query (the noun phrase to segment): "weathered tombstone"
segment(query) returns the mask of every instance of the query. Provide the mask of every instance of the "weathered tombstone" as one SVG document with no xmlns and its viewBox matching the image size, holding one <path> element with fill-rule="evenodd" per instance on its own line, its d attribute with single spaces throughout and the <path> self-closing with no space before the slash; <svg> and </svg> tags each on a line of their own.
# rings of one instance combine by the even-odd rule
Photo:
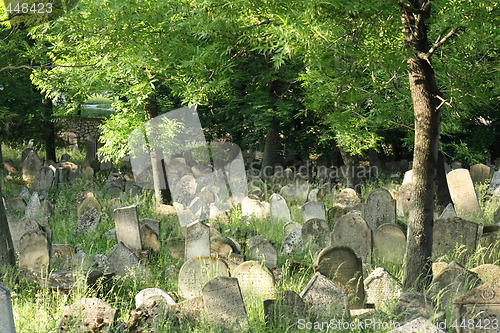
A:
<svg viewBox="0 0 500 333">
<path fill-rule="evenodd" d="M 194 298 L 201 295 L 202 287 L 209 281 L 215 277 L 220 276 L 229 276 L 228 266 L 221 260 L 209 257 L 201 257 L 199 258 L 193 258 L 185 262 L 179 271 L 178 282 L 178 289 L 180 295 L 185 298 L 188 299 Z"/>
<path fill-rule="evenodd" d="M 464 169 L 456 169 L 447 174 L 447 181 L 451 198 L 455 208 L 458 217 L 474 220 L 478 219 L 482 214 L 474 188 L 474 186 L 468 170 Z"/>
<path fill-rule="evenodd" d="M 42 161 L 41 161 L 36 152 L 32 149 L 28 150 L 30 151 L 24 150 L 23 154 L 27 151 L 26 155 L 24 159 L 22 159 L 22 168 L 23 180 L 28 181 L 29 181 L 33 180 L 35 176 L 38 171 L 43 165 Z"/>
<path fill-rule="evenodd" d="M 348 188 L 341 190 L 341 191 L 337 196 L 334 201 L 336 203 L 349 207 L 354 207 L 362 203 L 361 202 L 361 201 L 356 192 L 356 191 L 350 188 Z"/>
<path fill-rule="evenodd" d="M 118 194 L 124 191 L 125 189 L 125 180 L 124 176 L 120 173 L 110 173 L 107 180 L 105 184 L 106 192 L 113 194 Z"/>
<path fill-rule="evenodd" d="M 21 270 L 37 272 L 44 271 L 48 269 L 50 261 L 50 254 L 51 246 L 46 233 L 42 231 L 31 231 L 24 234 L 20 239 L 19 256 L 19 267 Z"/>
<path fill-rule="evenodd" d="M 402 185 L 411 183 L 413 179 L 413 174 L 412 176 L 413 171 L 411 170 L 409 170 L 405 172 L 403 180 Z"/>
<path fill-rule="evenodd" d="M 145 250 L 151 250 L 154 252 L 159 252 L 161 247 L 161 243 L 159 235 L 159 233 L 154 230 L 153 229 L 149 224 L 142 224 L 141 227 L 141 236 L 142 248 Z"/>
<path fill-rule="evenodd" d="M 500 286 L 500 267 L 496 265 L 490 264 L 483 264 L 471 270 L 472 272 L 476 273 L 481 280 L 485 282 L 491 282 L 497 285 L 498 286 Z"/>
<path fill-rule="evenodd" d="M 41 205 L 40 198 L 38 192 L 33 192 L 29 201 L 26 207 L 25 214 L 26 217 L 36 217 L 39 211 L 40 205 Z"/>
<path fill-rule="evenodd" d="M 26 233 L 32 231 L 37 231 L 41 230 L 41 226 L 39 224 L 36 219 L 32 218 L 25 217 L 25 218 L 18 220 L 20 221 L 9 220 L 9 227 L 12 239 L 14 250 L 15 252 L 19 252 L 20 242 L 21 237 Z"/>
<path fill-rule="evenodd" d="M 135 297 L 135 305 L 138 309 L 140 305 L 149 298 L 153 297 L 157 297 L 159 296 L 164 299 L 167 304 L 171 305 L 175 305 L 176 303 L 174 300 L 168 293 L 161 289 L 157 288 L 148 288 L 141 290 Z"/>
<path fill-rule="evenodd" d="M 77 216 L 81 216 L 82 215 L 88 210 L 92 208 L 94 208 L 98 211 L 100 212 L 102 208 L 100 204 L 95 197 L 91 197 L 85 198 L 78 207 L 77 212 Z"/>
<path fill-rule="evenodd" d="M 66 153 L 65 153 L 61 155 L 60 162 L 66 162 L 70 161 L 70 155 Z"/>
<path fill-rule="evenodd" d="M 363 216 L 368 225 L 372 230 L 376 230 L 376 228 L 382 224 L 387 223 L 395 223 L 396 219 L 396 206 L 395 201 L 389 191 L 385 189 L 375 189 L 367 196 L 364 207 Z"/>
<path fill-rule="evenodd" d="M 85 160 L 86 162 L 90 162 L 96 160 L 97 158 L 97 141 L 93 136 L 89 136 L 87 137 L 86 146 L 86 155 Z"/>
<path fill-rule="evenodd" d="M 247 242 L 249 259 L 264 262 L 267 267 L 271 268 L 276 267 L 277 261 L 277 251 L 271 243 L 267 239 L 260 235 L 257 235 L 250 238 Z"/>
<path fill-rule="evenodd" d="M 394 313 L 398 314 L 398 317 L 404 321 L 409 321 L 416 318 L 421 317 L 430 318 L 434 317 L 436 313 L 434 312 L 435 304 L 429 296 L 416 291 L 408 291 L 402 293 L 398 299 L 396 305 L 394 309 Z"/>
<path fill-rule="evenodd" d="M 31 196 L 30 190 L 24 185 L 21 189 L 20 194 L 19 192 L 19 197 L 23 199 L 27 202 L 30 200 Z"/>
<path fill-rule="evenodd" d="M 416 333 L 420 332 L 425 333 L 446 333 L 446 332 L 431 322 L 427 319 L 423 317 L 418 317 L 411 321 L 404 324 L 404 325 L 395 328 L 389 331 L 389 333 L 411 333 L 416 332 Z M 382 329 L 392 328 L 390 327 L 382 327 L 389 324 L 389 323 L 383 323 L 381 326 Z"/>
<path fill-rule="evenodd" d="M 373 233 L 373 255 L 382 263 L 393 265 L 402 265 L 404 261 L 404 257 L 406 252 L 406 237 L 400 227 L 394 224 L 388 223 L 379 226 Z"/>
<path fill-rule="evenodd" d="M 300 208 L 302 212 L 303 217 L 303 221 L 306 222 L 312 219 L 319 219 L 326 220 L 326 210 L 324 204 L 321 202 L 314 201 L 312 202 L 308 202 L 301 206 Z"/>
<path fill-rule="evenodd" d="M 262 304 L 263 301 L 267 299 L 275 299 L 275 287 L 274 285 L 275 281 L 273 273 L 266 267 L 263 267 L 261 263 L 257 261 L 248 261 L 239 265 L 231 272 L 232 277 L 237 278 L 239 283 L 244 300 L 247 305 L 254 303 Z"/>
<path fill-rule="evenodd" d="M 400 186 L 398 193 L 397 208 L 397 212 L 398 216 L 400 216 L 408 218 L 410 209 L 411 193 L 412 185 L 413 184 L 409 183 L 408 184 L 404 184 Z"/>
<path fill-rule="evenodd" d="M 316 251 L 324 248 L 330 246 L 331 242 L 331 232 L 330 227 L 325 220 L 321 219 L 310 219 L 306 222 L 305 222 L 302 228 L 302 242 L 305 248 L 310 250 L 314 253 Z"/>
<path fill-rule="evenodd" d="M 118 276 L 124 276 L 131 272 L 135 273 L 140 271 L 142 267 L 141 267 L 139 258 L 127 247 L 120 241 L 118 244 L 108 257 L 109 259 L 109 270 L 114 273 Z"/>
<path fill-rule="evenodd" d="M 346 290 L 349 297 L 349 305 L 351 309 L 358 309 L 364 307 L 364 296 L 363 280 L 362 261 L 356 255 L 352 249 L 345 247 L 327 247 L 320 252 L 315 259 L 313 267 L 315 272 L 319 272 L 338 284 Z"/>
<path fill-rule="evenodd" d="M 180 179 L 176 185 L 177 199 L 180 203 L 185 204 L 191 202 L 194 197 L 196 193 L 197 187 L 196 179 L 191 175 L 183 175 Z"/>
<path fill-rule="evenodd" d="M 445 268 L 449 265 L 448 264 L 447 262 L 436 262 L 432 264 L 432 268 L 433 278 L 434 280 L 443 270 Z"/>
<path fill-rule="evenodd" d="M 76 234 L 80 234 L 87 231 L 92 230 L 96 230 L 97 226 L 99 223 L 101 219 L 101 213 L 94 208 L 91 208 L 88 210 L 82 215 L 78 218 L 75 228 L 74 233 Z"/>
<path fill-rule="evenodd" d="M 185 254 L 184 261 L 188 261 L 192 258 L 199 257 L 210 257 L 211 253 L 210 242 L 210 227 L 209 227 L 201 222 L 193 222 L 187 226 L 186 232 L 185 247 Z"/>
<path fill-rule="evenodd" d="M 53 185 L 55 180 L 55 175 L 56 171 L 55 167 L 51 166 L 44 166 L 37 171 L 34 182 L 32 186 L 32 190 L 41 193 L 47 193 Z"/>
<path fill-rule="evenodd" d="M 366 297 L 366 304 L 374 305 L 376 309 L 385 309 L 391 302 L 395 302 L 402 292 L 402 285 L 391 275 L 383 268 L 379 267 L 372 272 L 364 281 L 364 285 Z"/>
<path fill-rule="evenodd" d="M 474 185 L 477 184 L 485 183 L 485 182 L 489 181 L 492 169 L 488 166 L 484 164 L 480 163 L 481 164 L 477 164 L 470 166 L 470 176 Z"/>
<path fill-rule="evenodd" d="M 355 252 L 358 257 L 360 257 L 365 265 L 371 265 L 372 239 L 372 232 L 371 230 L 361 216 L 352 213 L 348 213 L 338 219 L 334 226 L 331 236 L 331 245 L 337 247 L 345 246 L 350 248 Z"/>
<path fill-rule="evenodd" d="M 11 298 L 9 289 L 4 286 L 4 285 L 0 283 L 0 330 L 4 333 L 16 333 L 13 314 Z"/>
<path fill-rule="evenodd" d="M 318 197 L 319 189 L 315 188 L 310 191 L 308 195 L 307 200 L 312 202 L 313 201 L 318 201 Z"/>
<path fill-rule="evenodd" d="M 453 261 L 447 266 L 434 278 L 428 292 L 432 295 L 435 295 L 439 293 L 444 303 L 450 302 L 455 297 L 460 295 L 477 286 L 483 282 L 479 279 L 478 275 L 466 269 L 455 261 Z"/>
<path fill-rule="evenodd" d="M 64 310 L 62 318 L 59 325 L 59 332 L 73 332 L 76 330 L 79 332 L 109 332 L 116 319 L 117 311 L 104 301 L 97 298 L 85 298 L 69 306 Z"/>
<path fill-rule="evenodd" d="M 202 290 L 204 305 L 211 320 L 225 327 L 238 331 L 248 327 L 247 314 L 237 278 L 218 276 L 206 283 Z"/>
<path fill-rule="evenodd" d="M 129 206 L 115 209 L 113 213 L 116 230 L 116 237 L 118 242 L 123 242 L 123 244 L 133 251 L 142 251 L 142 245 L 140 227 L 137 210 L 137 206 L 133 205 Z"/>
<path fill-rule="evenodd" d="M 500 287 L 490 282 L 473 289 L 453 300 L 454 318 L 459 324 L 459 332 L 477 333 L 481 332 L 499 332 L 498 321 L 500 317 Z M 465 327 L 460 327 L 461 322 L 465 322 Z"/>
<path fill-rule="evenodd" d="M 266 323 L 273 322 L 281 322 L 284 320 L 288 320 L 288 323 L 293 324 L 297 324 L 298 320 L 306 317 L 306 305 L 303 299 L 295 292 L 290 290 L 286 290 L 281 297 L 276 300 L 272 299 L 264 301 L 264 316 Z"/>
<path fill-rule="evenodd" d="M 275 222 L 286 223 L 291 221 L 291 217 L 290 212 L 285 199 L 281 195 L 274 193 L 270 198 L 270 213 L 271 221 Z"/>
<path fill-rule="evenodd" d="M 452 203 L 449 203 L 445 208 L 438 218 L 440 219 L 444 219 L 456 217 L 457 216 L 454 208 Z"/>
<path fill-rule="evenodd" d="M 440 236 L 438 237 L 433 237 L 433 242 L 432 249 L 434 259 L 457 249 L 457 247 L 463 246 L 464 248 L 469 254 L 474 252 L 482 229 L 482 225 L 471 221 L 468 221 L 458 217 L 453 218 L 443 219 L 436 219 L 434 222 L 434 226 L 433 233 Z"/>
<path fill-rule="evenodd" d="M 262 219 L 269 217 L 270 213 L 270 204 L 266 202 L 262 202 L 258 200 L 249 198 L 250 197 L 246 197 L 241 201 L 242 213 L 243 216 L 253 216 L 257 218 Z"/>
<path fill-rule="evenodd" d="M 496 197 L 497 196 L 499 195 L 495 193 L 498 193 L 500 186 L 500 171 L 495 171 L 497 172 L 494 172 L 493 176 L 490 182 L 489 191 L 493 193 Z"/>
<path fill-rule="evenodd" d="M 285 235 L 289 234 L 291 232 L 295 229 L 300 228 L 302 228 L 302 226 L 301 224 L 296 222 L 290 221 L 283 225 L 283 230 Z"/>
<path fill-rule="evenodd" d="M 311 279 L 303 290 L 300 295 L 304 302 L 310 306 L 310 311 L 314 314 L 320 317 L 342 317 L 349 312 L 348 298 L 344 289 L 319 272 L 317 272 Z"/>
<path fill-rule="evenodd" d="M 301 251 L 302 251 L 303 248 L 302 243 L 302 228 L 297 228 L 293 230 L 288 234 L 288 235 L 284 237 L 281 247 L 280 252 L 283 254 L 291 254 L 294 250 Z"/>
</svg>

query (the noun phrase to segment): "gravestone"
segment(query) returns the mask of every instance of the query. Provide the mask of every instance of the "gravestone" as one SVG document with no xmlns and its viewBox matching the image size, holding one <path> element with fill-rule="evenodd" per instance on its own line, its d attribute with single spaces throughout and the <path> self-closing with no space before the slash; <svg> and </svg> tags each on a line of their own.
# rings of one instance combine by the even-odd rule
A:
<svg viewBox="0 0 500 333">
<path fill-rule="evenodd" d="M 33 192 L 33 193 L 30 198 L 26 207 L 25 214 L 26 217 L 35 217 L 38 215 L 40 207 L 41 204 L 40 199 L 38 192 Z"/>
<path fill-rule="evenodd" d="M 420 317 L 431 318 L 436 315 L 435 310 L 435 305 L 432 299 L 428 296 L 416 291 L 406 291 L 401 294 L 397 301 L 394 309 L 394 313 L 398 314 L 402 321 L 409 321 L 416 318 Z"/>
<path fill-rule="evenodd" d="M 331 242 L 331 234 L 330 226 L 322 219 L 315 219 L 310 219 L 306 222 L 304 224 L 302 228 L 302 242 L 305 248 L 310 250 L 314 253 L 316 251 L 324 248 L 330 246 Z"/>
<path fill-rule="evenodd" d="M 139 218 L 138 220 L 137 206 L 132 205 L 130 206 L 115 209 L 113 213 L 116 231 L 116 238 L 118 242 L 123 242 L 123 244 L 133 251 L 142 251 L 142 243 L 141 236 Z"/>
<path fill-rule="evenodd" d="M 242 211 L 242 216 L 252 216 L 259 219 L 263 219 L 269 217 L 270 213 L 270 204 L 266 202 L 262 202 L 256 199 L 252 199 L 248 197 L 244 197 L 241 203 Z"/>
<path fill-rule="evenodd" d="M 141 304 L 151 297 L 160 297 L 164 299 L 165 303 L 169 304 L 170 305 L 175 305 L 176 303 L 174 300 L 168 293 L 161 289 L 157 288 L 148 288 L 141 290 L 135 297 L 135 304 L 136 308 L 139 308 Z"/>
<path fill-rule="evenodd" d="M 468 170 L 464 169 L 457 169 L 447 173 L 447 181 L 451 198 L 455 208 L 458 217 L 474 220 L 479 218 L 482 214 L 474 188 L 474 186 Z"/>
<path fill-rule="evenodd" d="M 74 233 L 76 234 L 80 234 L 90 230 L 96 230 L 97 226 L 99 223 L 101 219 L 101 213 L 94 208 L 91 208 L 88 210 L 82 215 L 78 218 L 75 228 Z"/>
<path fill-rule="evenodd" d="M 24 185 L 21 189 L 19 195 L 19 197 L 23 199 L 27 202 L 30 200 L 31 196 L 30 190 Z"/>
<path fill-rule="evenodd" d="M 282 322 L 287 320 L 289 324 L 295 325 L 299 319 L 306 317 L 306 305 L 304 301 L 298 294 L 293 291 L 289 290 L 285 290 L 282 296 L 275 300 L 273 299 L 264 301 L 264 316 L 266 323 L 275 322 Z"/>
<path fill-rule="evenodd" d="M 498 191 L 498 189 L 500 186 L 500 171 L 495 171 L 497 172 L 494 172 L 493 176 L 490 182 L 489 190 L 492 192 Z"/>
<path fill-rule="evenodd" d="M 295 250 L 300 251 L 300 253 L 303 249 L 302 242 L 302 228 L 297 228 L 293 230 L 288 234 L 288 235 L 284 237 L 281 247 L 280 252 L 283 254 L 290 254 Z"/>
<path fill-rule="evenodd" d="M 191 175 L 183 175 L 177 183 L 175 188 L 176 192 L 176 201 L 183 204 L 186 204 L 192 201 L 196 193 L 197 187 L 196 179 Z"/>
<path fill-rule="evenodd" d="M 314 201 L 312 202 L 308 202 L 301 206 L 300 208 L 302 212 L 303 219 L 304 223 L 312 219 L 319 219 L 326 220 L 326 210 L 324 204 L 321 202 Z"/>
<path fill-rule="evenodd" d="M 402 185 L 412 183 L 413 177 L 412 173 L 414 172 L 411 170 L 409 170 L 405 172 L 403 180 Z"/>
<path fill-rule="evenodd" d="M 443 270 L 445 268 L 449 265 L 448 264 L 447 262 L 435 262 L 432 264 L 432 268 L 433 278 L 434 280 Z"/>
<path fill-rule="evenodd" d="M 49 268 L 51 246 L 46 233 L 42 231 L 31 231 L 24 234 L 20 239 L 19 254 L 19 267 L 21 270 L 37 272 L 44 271 Z"/>
<path fill-rule="evenodd" d="M 372 239 L 372 232 L 371 230 L 361 216 L 353 213 L 348 213 L 338 219 L 334 226 L 331 236 L 331 245 L 337 247 L 341 247 L 343 246 L 351 248 L 356 254 L 356 255 L 362 259 L 363 264 L 367 265 L 371 265 Z"/>
<path fill-rule="evenodd" d="M 443 219 L 452 218 L 457 216 L 454 208 L 452 203 L 449 203 L 438 217 L 439 219 Z"/>
<path fill-rule="evenodd" d="M 154 252 L 159 252 L 161 247 L 161 243 L 159 235 L 159 233 L 154 230 L 153 229 L 149 224 L 142 224 L 141 227 L 141 236 L 142 248 L 145 250 L 151 250 Z"/>
<path fill-rule="evenodd" d="M 273 273 L 268 268 L 264 266 L 258 261 L 247 261 L 236 267 L 231 273 L 232 277 L 237 278 L 239 283 L 244 300 L 247 306 L 252 303 L 262 304 L 263 301 L 269 299 L 275 299 L 276 295 L 274 283 L 276 282 Z"/>
<path fill-rule="evenodd" d="M 319 272 L 316 272 L 303 290 L 300 295 L 304 302 L 310 306 L 310 311 L 314 314 L 320 317 L 343 317 L 344 315 L 349 313 L 348 296 L 343 288 L 335 283 Z"/>
<path fill-rule="evenodd" d="M 382 263 L 398 266 L 403 264 L 406 251 L 406 236 L 399 226 L 390 223 L 379 225 L 379 227 L 373 232 L 373 256 L 377 258 Z"/>
<path fill-rule="evenodd" d="M 249 259 L 264 262 L 267 267 L 271 268 L 276 267 L 277 261 L 277 251 L 271 243 L 267 239 L 260 235 L 257 235 L 250 238 L 247 242 Z"/>
<path fill-rule="evenodd" d="M 210 257 L 211 253 L 210 236 L 210 227 L 209 227 L 201 222 L 193 222 L 187 226 L 186 232 L 185 247 L 185 254 L 184 261 L 188 261 L 192 258 L 199 257 Z"/>
<path fill-rule="evenodd" d="M 30 181 L 34 180 L 36 174 L 43 165 L 42 161 L 40 159 L 37 154 L 37 152 L 31 149 L 29 151 L 25 150 L 22 154 L 26 156 L 22 160 L 22 168 L 23 180 L 26 181 Z"/>
<path fill-rule="evenodd" d="M 480 279 L 485 282 L 491 282 L 497 285 L 498 286 L 500 286 L 500 267 L 496 265 L 490 264 L 483 264 L 471 270 L 472 272 L 477 274 Z"/>
<path fill-rule="evenodd" d="M 285 235 L 287 235 L 294 230 L 298 228 L 302 228 L 302 226 L 301 224 L 296 222 L 290 221 L 283 225 L 283 230 Z"/>
<path fill-rule="evenodd" d="M 391 194 L 388 190 L 384 189 L 375 189 L 367 196 L 364 207 L 363 216 L 370 229 L 374 230 L 382 224 L 387 223 L 395 223 L 396 219 L 396 204 Z"/>
<path fill-rule="evenodd" d="M 364 308 L 364 296 L 362 262 L 356 255 L 352 249 L 345 247 L 327 247 L 318 254 L 314 261 L 313 267 L 315 272 L 319 272 L 346 290 L 349 298 L 349 307 L 352 309 Z"/>
<path fill-rule="evenodd" d="M 200 258 L 193 258 L 185 262 L 179 271 L 178 282 L 178 291 L 181 296 L 187 299 L 194 298 L 201 295 L 202 288 L 210 280 L 218 276 L 229 276 L 228 266 L 221 260 L 209 257 L 202 257 Z"/>
<path fill-rule="evenodd" d="M 203 298 L 203 302 L 208 314 L 210 320 L 234 331 L 239 331 L 248 327 L 247 315 L 240 288 L 238 281 L 238 279 L 224 276 L 218 276 L 206 283 L 202 290 Z"/>
<path fill-rule="evenodd" d="M 6 333 L 16 333 L 13 314 L 11 298 L 9 289 L 4 286 L 4 285 L 0 283 L 0 328 L 1 332 Z"/>
<path fill-rule="evenodd" d="M 124 276 L 131 272 L 136 273 L 142 269 L 139 258 L 127 247 L 120 241 L 118 244 L 108 257 L 109 261 L 109 270 L 114 273 L 118 276 Z"/>
<path fill-rule="evenodd" d="M 470 166 L 470 176 L 474 185 L 479 184 L 485 183 L 489 181 L 492 169 L 488 166 L 484 164 L 480 163 L 481 164 L 477 164 Z"/>
<path fill-rule="evenodd" d="M 441 219 L 436 219 L 434 222 L 434 235 L 439 235 L 439 237 L 433 237 L 433 243 L 432 247 L 433 257 L 436 258 L 451 252 L 455 250 L 458 246 L 463 246 L 466 252 L 470 254 L 474 252 L 482 229 L 482 225 L 474 222 L 465 220 L 459 217 L 453 217 L 455 218 Z"/>
<path fill-rule="evenodd" d="M 55 167 L 51 166 L 45 166 L 40 168 L 36 174 L 34 182 L 32 186 L 32 190 L 37 192 L 46 194 L 54 184 L 56 171 Z"/>
<path fill-rule="evenodd" d="M 98 211 L 100 212 L 102 208 L 100 204 L 95 197 L 91 197 L 85 198 L 78 207 L 77 212 L 77 216 L 81 216 L 82 215 L 88 210 L 92 208 L 94 208 Z"/>
<path fill-rule="evenodd" d="M 318 197 L 319 189 L 315 188 L 310 191 L 308 195 L 307 200 L 312 202 L 313 201 L 318 201 Z"/>
<path fill-rule="evenodd" d="M 356 191 L 350 188 L 348 188 L 341 190 L 341 191 L 337 196 L 334 201 L 336 203 L 349 207 L 353 207 L 357 206 L 361 204 L 361 201 L 356 192 Z"/>
<path fill-rule="evenodd" d="M 106 302 L 97 298 L 85 298 L 69 306 L 64 310 L 63 315 L 58 328 L 59 332 L 74 332 L 75 328 L 79 332 L 109 332 L 116 319 L 117 311 Z"/>
<path fill-rule="evenodd" d="M 410 209 L 411 194 L 411 190 L 413 185 L 410 183 L 408 184 L 404 184 L 400 186 L 398 193 L 397 208 L 397 212 L 398 216 L 400 216 L 408 218 Z"/>
<path fill-rule="evenodd" d="M 24 212 L 26 208 L 26 205 L 25 200 L 19 197 L 15 197 L 17 198 L 12 198 L 7 200 L 6 203 L 6 207 L 10 213 L 10 211 L 15 211 Z"/>
<path fill-rule="evenodd" d="M 125 191 L 125 180 L 124 176 L 120 173 L 110 173 L 106 182 L 105 183 L 106 192 L 112 195 L 116 195 L 121 193 Z"/>
<path fill-rule="evenodd" d="M 97 159 L 97 141 L 93 136 L 89 136 L 87 137 L 86 146 L 86 153 L 85 162 L 89 162 L 93 161 Z"/>
<path fill-rule="evenodd" d="M 12 220 L 14 219 L 9 219 L 9 227 L 13 244 L 14 250 L 15 252 L 19 252 L 20 244 L 20 240 L 23 235 L 28 232 L 41 230 L 41 227 L 35 218 L 24 217 L 18 221 Z"/>
<path fill-rule="evenodd" d="M 280 195 L 275 193 L 270 196 L 270 213 L 271 221 L 275 222 L 286 223 L 291 221 L 291 217 L 290 212 L 285 199 Z"/>
<path fill-rule="evenodd" d="M 472 317 L 473 319 L 474 325 L 465 328 L 461 328 L 460 332 L 476 333 L 483 332 L 500 332 L 498 321 L 500 317 L 500 287 L 490 282 L 473 289 L 453 300 L 454 320 L 460 323 L 464 320 L 467 324 Z"/>
<path fill-rule="evenodd" d="M 370 304 L 374 305 L 376 309 L 385 309 L 401 295 L 402 291 L 402 285 L 391 275 L 383 268 L 379 267 L 372 272 L 370 274 L 364 281 L 364 285 L 366 297 L 366 305 Z"/>
</svg>

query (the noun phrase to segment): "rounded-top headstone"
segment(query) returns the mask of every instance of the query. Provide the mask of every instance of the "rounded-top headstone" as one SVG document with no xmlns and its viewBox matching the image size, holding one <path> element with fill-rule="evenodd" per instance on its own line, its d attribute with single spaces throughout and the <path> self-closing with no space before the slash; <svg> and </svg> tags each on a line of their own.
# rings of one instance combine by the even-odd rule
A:
<svg viewBox="0 0 500 333">
<path fill-rule="evenodd" d="M 277 251 L 271 243 L 267 239 L 260 235 L 257 235 L 250 238 L 247 242 L 249 259 L 260 261 L 263 261 L 267 267 L 271 268 L 276 267 L 277 263 Z"/>
<path fill-rule="evenodd" d="M 80 332 L 93 332 L 100 331 L 107 332 L 114 323 L 116 319 L 117 311 L 106 302 L 97 298 L 85 298 L 67 307 L 64 311 L 59 327 L 59 332 L 73 332 L 75 329 Z"/>
<path fill-rule="evenodd" d="M 193 258 L 185 262 L 179 271 L 178 282 L 179 294 L 186 299 L 194 298 L 201 295 L 203 286 L 209 281 L 215 277 L 220 276 L 224 276 L 228 277 L 229 273 L 227 265 L 221 260 L 210 257 L 199 257 L 197 258 Z"/>
<path fill-rule="evenodd" d="M 304 223 L 302 227 L 302 241 L 304 246 L 308 249 L 314 251 L 319 249 L 323 249 L 331 244 L 330 227 L 324 219 L 311 219 Z"/>
<path fill-rule="evenodd" d="M 175 305 L 176 303 L 174 300 L 168 293 L 161 289 L 157 288 L 148 288 L 141 290 L 135 297 L 135 304 L 136 308 L 139 308 L 141 304 L 142 304 L 147 300 L 152 297 L 156 297 L 159 296 L 164 299 L 167 304 L 170 305 Z"/>
<path fill-rule="evenodd" d="M 275 299 L 276 295 L 275 287 L 274 285 L 275 281 L 273 273 L 268 268 L 264 266 L 258 261 L 247 261 L 236 267 L 232 272 L 232 276 L 238 279 L 242 294 L 246 304 L 257 302 L 260 304 L 267 299 Z"/>
<path fill-rule="evenodd" d="M 280 195 L 275 193 L 270 196 L 270 212 L 271 220 L 284 223 L 291 221 L 291 217 L 290 212 L 285 199 Z"/>
<path fill-rule="evenodd" d="M 356 191 L 350 188 L 345 188 L 338 194 L 335 200 L 336 203 L 347 206 L 355 206 L 360 205 L 361 201 L 356 192 Z"/>
<path fill-rule="evenodd" d="M 480 217 L 482 213 L 479 204 L 472 180 L 467 169 L 455 169 L 447 174 L 447 181 L 451 198 L 452 200 L 458 217 L 474 220 Z"/>
<path fill-rule="evenodd" d="M 377 257 L 380 262 L 395 265 L 399 265 L 403 264 L 406 251 L 406 236 L 399 226 L 391 223 L 387 223 L 379 226 L 373 233 L 373 253 L 374 257 Z"/>
<path fill-rule="evenodd" d="M 332 233 L 331 232 L 332 246 L 338 246 L 336 247 L 345 246 L 351 248 L 355 252 L 357 256 L 361 258 L 364 264 L 371 264 L 372 240 L 372 232 L 362 217 L 357 214 L 352 213 L 348 213 L 338 219 L 334 226 Z"/>
<path fill-rule="evenodd" d="M 363 216 L 368 225 L 370 229 L 374 230 L 382 224 L 387 223 L 395 223 L 396 219 L 396 205 L 394 200 L 391 194 L 388 190 L 379 188 L 372 191 L 367 197 L 365 203 Z"/>
</svg>

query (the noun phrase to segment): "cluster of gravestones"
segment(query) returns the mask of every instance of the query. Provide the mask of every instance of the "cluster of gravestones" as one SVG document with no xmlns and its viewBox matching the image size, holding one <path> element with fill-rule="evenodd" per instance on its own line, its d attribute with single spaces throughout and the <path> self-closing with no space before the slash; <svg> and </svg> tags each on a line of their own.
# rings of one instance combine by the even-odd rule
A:
<svg viewBox="0 0 500 333">
<path fill-rule="evenodd" d="M 244 217 L 270 218 L 270 223 L 282 225 L 285 235 L 279 252 L 285 256 L 297 251 L 312 251 L 315 255 L 313 267 L 315 274 L 300 294 L 289 290 L 277 296 L 275 288 L 281 270 L 276 267 L 278 252 L 271 242 L 259 235 L 254 235 L 246 240 L 248 262 L 243 254 L 242 246 L 234 239 L 220 235 L 216 230 L 201 222 L 193 222 L 185 227 L 185 238 L 169 239 L 165 244 L 173 257 L 185 261 L 178 274 L 178 293 L 184 300 L 177 303 L 176 298 L 162 290 L 146 289 L 136 296 L 136 309 L 132 313 L 126 327 L 133 332 L 147 326 L 164 325 L 167 318 L 178 324 L 181 320 L 197 320 L 203 317 L 229 327 L 243 328 L 248 326 L 246 310 L 252 301 L 262 303 L 268 322 L 287 315 L 291 322 L 307 317 L 348 317 L 373 308 L 384 310 L 387 303 L 396 299 L 401 312 L 407 314 L 407 320 L 432 316 L 429 300 L 419 293 L 402 293 L 400 283 L 380 266 L 370 273 L 373 257 L 383 264 L 402 265 L 406 244 L 404 232 L 396 225 L 396 211 L 404 216 L 409 209 L 403 199 L 403 185 L 397 204 L 389 191 L 382 189 L 373 190 L 362 204 L 354 190 L 342 190 L 329 210 L 320 200 L 325 194 L 324 187 L 313 189 L 305 180 L 282 186 L 281 194 L 273 194 L 268 202 L 260 200 L 266 185 L 263 181 L 251 189 L 252 195 L 244 198 L 241 205 Z M 50 260 L 57 260 L 65 270 L 54 272 L 44 281 L 47 287 L 61 289 L 71 288 L 75 278 L 70 270 L 79 265 L 97 268 L 89 273 L 87 281 L 90 285 L 103 275 L 108 279 L 113 275 L 125 275 L 132 272 L 143 274 L 148 250 L 160 250 L 159 221 L 139 218 L 135 206 L 122 207 L 119 198 L 108 201 L 116 227 L 109 234 L 119 243 L 109 256 L 97 255 L 92 261 L 82 252 L 76 253 L 71 245 L 51 244 L 51 234 L 48 219 L 52 211 L 50 198 L 45 196 L 50 188 L 79 176 L 78 166 L 67 168 L 69 161 L 42 168 L 41 163 L 29 169 L 36 154 L 29 150 L 23 160 L 23 175 L 35 176 L 31 196 L 26 186 L 21 193 L 22 201 L 9 199 L 6 207 L 23 207 L 24 200 L 28 200 L 23 220 L 8 222 L 21 269 L 38 272 L 47 267 Z M 477 218 L 480 212 L 471 177 L 476 169 L 470 171 L 462 169 L 452 170 L 447 177 L 454 205 L 446 208 L 435 221 L 435 232 L 441 236 L 434 238 L 433 257 L 440 257 L 458 244 L 473 252 L 478 244 L 485 246 L 499 239 L 500 229 L 467 220 Z M 454 262 L 433 264 L 434 277 L 431 292 L 448 292 L 446 299 L 452 299 L 456 318 L 498 316 L 499 267 L 491 265 L 479 266 L 470 272 Z M 100 299 L 84 299 L 66 308 L 60 324 L 60 331 L 71 330 L 75 324 L 88 331 L 105 330 L 115 324 L 116 310 Z M 72 201 L 77 207 L 79 217 L 74 233 L 95 229 L 100 220 L 101 206 L 91 192 L 82 192 Z M 13 327 L 8 291 L 2 287 L 0 301 L 0 327 Z M 109 193 L 125 191 L 128 183 L 120 173 L 111 173 L 105 186 Z M 286 199 L 301 203 L 302 223 L 292 221 Z M 190 178 L 182 183 L 182 188 L 191 193 L 193 182 Z M 491 182 L 493 194 L 498 190 L 498 171 Z M 404 185 L 411 183 L 411 172 L 405 175 Z M 196 198 L 191 198 L 190 207 Z"/>
</svg>

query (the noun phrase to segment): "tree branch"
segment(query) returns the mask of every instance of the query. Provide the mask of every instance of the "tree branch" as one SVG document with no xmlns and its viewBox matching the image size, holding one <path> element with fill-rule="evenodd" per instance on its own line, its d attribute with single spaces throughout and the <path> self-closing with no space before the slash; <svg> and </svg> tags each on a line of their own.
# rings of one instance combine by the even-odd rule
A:
<svg viewBox="0 0 500 333">
<path fill-rule="evenodd" d="M 443 37 L 441 33 L 436 41 L 429 50 L 425 53 L 421 52 L 417 54 L 417 57 L 423 60 L 428 61 L 429 61 L 430 57 L 434 54 L 436 50 L 440 47 L 448 40 L 457 32 L 458 28 L 454 27 Z"/>
<path fill-rule="evenodd" d="M 22 66 L 8 66 L 0 68 L 0 72 L 7 70 L 15 70 L 22 69 L 37 70 L 43 68 L 53 68 L 57 67 L 70 68 L 91 67 L 95 66 L 97 64 L 91 64 L 71 65 L 66 65 L 52 64 L 48 63 L 50 64 L 46 64 L 38 66 L 20 65 Z"/>
</svg>

